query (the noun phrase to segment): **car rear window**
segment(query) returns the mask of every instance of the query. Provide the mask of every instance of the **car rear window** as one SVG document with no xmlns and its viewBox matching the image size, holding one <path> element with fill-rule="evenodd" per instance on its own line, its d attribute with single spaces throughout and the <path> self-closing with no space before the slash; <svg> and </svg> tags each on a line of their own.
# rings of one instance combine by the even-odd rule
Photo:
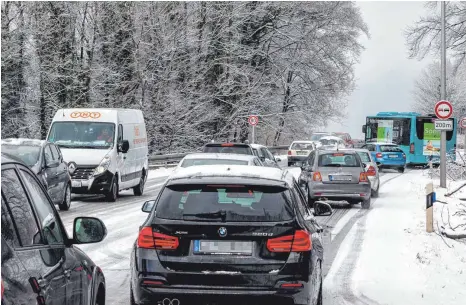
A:
<svg viewBox="0 0 466 305">
<path fill-rule="evenodd" d="M 291 146 L 291 150 L 313 150 L 313 145 L 310 143 L 293 143 Z"/>
<path fill-rule="evenodd" d="M 364 162 L 371 162 L 369 154 L 365 152 L 358 152 L 358 154 L 360 157 L 363 163 Z"/>
<path fill-rule="evenodd" d="M 381 145 L 380 148 L 381 151 L 384 152 L 403 152 L 398 146 L 388 145 Z"/>
<path fill-rule="evenodd" d="M 321 145 L 334 145 L 338 143 L 339 142 L 335 139 L 322 139 L 319 141 L 323 144 Z"/>
<path fill-rule="evenodd" d="M 203 152 L 208 153 L 225 153 L 252 155 L 251 149 L 247 146 L 231 145 L 226 144 L 222 144 L 214 145 L 216 144 L 212 145 L 206 145 L 203 150 Z"/>
<path fill-rule="evenodd" d="M 203 165 L 248 165 L 248 161 L 241 160 L 221 159 L 186 159 L 182 162 L 181 167 L 185 168 L 187 167 Z"/>
<path fill-rule="evenodd" d="M 165 187 L 157 204 L 156 211 L 157 217 L 167 219 L 180 220 L 213 221 L 228 221 L 249 222 L 253 221 L 262 222 L 273 222 L 290 220 L 294 216 L 292 207 L 290 193 L 288 189 L 276 186 L 238 185 L 188 185 L 175 185 Z"/>
<path fill-rule="evenodd" d="M 41 147 L 40 146 L 24 145 L 14 145 L 2 144 L 1 146 L 2 152 L 9 154 L 18 158 L 22 160 L 27 166 L 31 167 L 35 165 L 39 160 L 40 151 Z"/>
<path fill-rule="evenodd" d="M 359 161 L 355 154 L 351 154 L 338 152 L 339 153 L 333 153 L 321 154 L 319 157 L 318 167 L 359 167 L 361 166 Z"/>
</svg>

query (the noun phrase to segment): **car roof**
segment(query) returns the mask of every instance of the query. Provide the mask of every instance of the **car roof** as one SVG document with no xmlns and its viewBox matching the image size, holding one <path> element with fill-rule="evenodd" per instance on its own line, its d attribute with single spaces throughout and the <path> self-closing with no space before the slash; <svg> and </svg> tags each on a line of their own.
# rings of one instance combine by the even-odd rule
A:
<svg viewBox="0 0 466 305">
<path fill-rule="evenodd" d="M 339 150 L 343 151 L 352 151 L 361 152 L 365 152 L 370 154 L 370 151 L 366 149 L 360 148 L 346 148 L 342 149 Z"/>
<path fill-rule="evenodd" d="M 233 146 L 250 146 L 250 144 L 249 143 L 245 143 L 229 142 L 212 142 L 210 143 L 206 143 L 205 146 L 217 146 L 227 144 L 229 145 L 224 147 Z"/>
<path fill-rule="evenodd" d="M 276 185 L 282 185 L 287 184 L 288 187 L 293 185 L 294 176 L 290 172 L 276 168 L 266 167 L 257 167 L 252 171 L 250 166 L 244 165 L 200 165 L 186 168 L 183 171 L 177 172 L 168 178 L 167 183 L 169 185 L 175 184 L 212 183 L 223 183 L 227 182 L 232 183 L 232 179 L 236 183 L 243 184 Z"/>
<path fill-rule="evenodd" d="M 22 146 L 20 145 L 35 146 L 41 146 L 46 145 L 44 144 L 48 142 L 45 140 L 34 139 L 24 138 L 7 138 L 1 140 L 1 144 L 12 145 L 17 145 Z"/>
<path fill-rule="evenodd" d="M 318 154 L 328 154 L 339 153 L 339 152 L 355 154 L 358 153 L 355 150 L 351 149 L 345 149 L 331 150 L 326 149 L 322 150 L 318 150 Z"/>
<path fill-rule="evenodd" d="M 299 143 L 308 144 L 312 144 L 316 142 L 317 141 L 303 140 L 297 140 L 299 141 L 294 141 L 290 144 Z"/>
<path fill-rule="evenodd" d="M 253 159 L 258 158 L 254 155 L 236 154 L 215 153 L 193 153 L 185 156 L 184 159 L 221 159 L 240 160 L 249 161 Z"/>
<path fill-rule="evenodd" d="M 365 144 L 380 145 L 385 145 L 394 146 L 398 146 L 397 144 L 385 142 L 368 142 Z"/>
<path fill-rule="evenodd" d="M 259 144 L 249 144 L 250 146 L 257 149 L 260 148 L 268 148 L 266 146 Z"/>
<path fill-rule="evenodd" d="M 321 140 L 340 140 L 342 139 L 336 136 L 325 136 L 320 139 Z"/>
</svg>

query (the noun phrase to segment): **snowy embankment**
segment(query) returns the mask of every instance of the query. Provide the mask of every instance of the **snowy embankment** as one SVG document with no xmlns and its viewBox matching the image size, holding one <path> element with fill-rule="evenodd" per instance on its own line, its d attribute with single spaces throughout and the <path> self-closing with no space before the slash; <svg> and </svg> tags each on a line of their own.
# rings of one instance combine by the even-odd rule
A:
<svg viewBox="0 0 466 305">
<path fill-rule="evenodd" d="M 152 169 L 149 170 L 148 179 L 153 179 L 167 177 L 171 174 L 172 174 L 176 167 L 164 168 L 166 167 L 160 167 L 162 168 Z"/>
<path fill-rule="evenodd" d="M 462 241 L 449 239 L 443 236 L 438 232 L 437 223 L 441 218 L 438 213 L 444 204 L 434 203 L 436 221 L 434 225 L 435 233 L 426 233 L 425 187 L 429 180 L 423 177 L 421 171 L 410 171 L 388 182 L 382 187 L 379 198 L 375 201 L 372 209 L 367 216 L 358 221 L 348 235 L 354 237 L 346 238 L 341 247 L 344 248 L 346 243 L 353 245 L 360 243 L 361 252 L 356 260 L 355 270 L 352 276 L 351 294 L 348 298 L 362 299 L 367 304 L 408 304 L 437 305 L 441 304 L 456 305 L 464 304 L 466 297 L 466 257 L 466 243 Z M 342 261 L 342 265 L 351 264 L 351 255 L 347 255 Z M 340 271 L 336 271 L 333 282 L 338 281 Z M 342 279 L 347 281 L 344 273 Z"/>
<path fill-rule="evenodd" d="M 460 238 L 465 240 L 466 244 L 466 181 L 461 181 L 449 182 L 448 189 L 440 188 L 438 183 L 436 180 L 434 184 L 437 197 L 437 201 L 434 205 L 434 220 L 437 225 L 439 232 L 451 238 L 456 239 Z"/>
</svg>

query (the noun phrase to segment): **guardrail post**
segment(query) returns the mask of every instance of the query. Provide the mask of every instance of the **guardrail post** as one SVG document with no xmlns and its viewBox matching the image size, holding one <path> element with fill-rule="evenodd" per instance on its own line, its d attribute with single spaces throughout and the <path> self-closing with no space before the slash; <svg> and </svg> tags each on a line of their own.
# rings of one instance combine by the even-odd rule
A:
<svg viewBox="0 0 466 305">
<path fill-rule="evenodd" d="M 432 181 L 426 185 L 426 232 L 430 233 L 434 232 L 433 223 L 433 203 L 434 203 L 436 199 L 436 195 L 434 191 L 433 185 Z"/>
</svg>

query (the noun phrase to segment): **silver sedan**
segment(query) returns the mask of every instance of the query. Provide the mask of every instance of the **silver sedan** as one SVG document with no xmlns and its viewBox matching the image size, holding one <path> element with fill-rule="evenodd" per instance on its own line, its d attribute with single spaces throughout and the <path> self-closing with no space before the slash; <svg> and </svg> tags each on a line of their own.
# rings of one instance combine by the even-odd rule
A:
<svg viewBox="0 0 466 305">
<path fill-rule="evenodd" d="M 365 165 L 365 169 L 369 180 L 371 184 L 371 189 L 372 197 L 378 197 L 379 192 L 380 184 L 379 170 L 377 164 L 373 158 L 369 150 L 365 149 L 352 149 L 350 150 L 356 151 L 359 155 L 362 161 Z"/>
</svg>

